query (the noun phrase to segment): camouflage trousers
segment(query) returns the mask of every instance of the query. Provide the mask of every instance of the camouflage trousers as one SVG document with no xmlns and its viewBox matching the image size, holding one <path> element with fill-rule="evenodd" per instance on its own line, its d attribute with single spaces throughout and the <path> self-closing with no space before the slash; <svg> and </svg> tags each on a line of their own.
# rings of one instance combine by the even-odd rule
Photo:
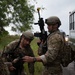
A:
<svg viewBox="0 0 75 75">
<path fill-rule="evenodd" d="M 52 74 L 54 73 L 50 74 L 46 73 L 42 73 L 42 75 L 63 75 L 62 73 L 56 74 Z"/>
<path fill-rule="evenodd" d="M 42 75 L 64 75 L 61 73 L 56 74 L 54 73 L 42 72 Z"/>
<path fill-rule="evenodd" d="M 42 75 L 63 75 L 63 73 L 58 73 L 60 72 L 56 73 L 52 73 L 48 71 L 50 70 L 45 69 L 42 71 Z"/>
</svg>

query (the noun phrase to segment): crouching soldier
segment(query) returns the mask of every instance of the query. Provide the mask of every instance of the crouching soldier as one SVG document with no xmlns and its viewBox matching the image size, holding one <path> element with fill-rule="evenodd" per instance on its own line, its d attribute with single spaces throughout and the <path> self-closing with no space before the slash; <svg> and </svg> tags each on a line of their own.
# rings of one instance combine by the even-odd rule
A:
<svg viewBox="0 0 75 75">
<path fill-rule="evenodd" d="M 5 56 L 7 60 L 7 62 L 10 62 L 12 64 L 8 66 L 10 73 L 10 75 L 27 75 L 25 71 L 24 70 L 24 66 L 23 65 L 24 63 L 21 58 L 26 55 L 34 57 L 34 55 L 32 49 L 30 45 L 31 42 L 34 38 L 34 36 L 31 32 L 27 31 L 25 32 L 21 35 L 20 39 L 14 41 L 7 45 L 4 51 Z M 30 75 L 34 75 L 34 63 L 28 63 L 28 66 Z"/>
</svg>

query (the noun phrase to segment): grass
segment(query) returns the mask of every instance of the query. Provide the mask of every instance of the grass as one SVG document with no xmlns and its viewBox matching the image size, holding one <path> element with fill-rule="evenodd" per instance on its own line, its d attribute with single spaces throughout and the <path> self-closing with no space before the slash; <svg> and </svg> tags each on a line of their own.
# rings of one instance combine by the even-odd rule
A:
<svg viewBox="0 0 75 75">
<path fill-rule="evenodd" d="M 75 43 L 75 39 L 70 38 L 70 42 L 71 40 L 74 44 Z"/>
<path fill-rule="evenodd" d="M 19 38 L 19 36 L 5 36 L 1 38 L 0 39 L 0 50 L 3 50 L 4 46 L 5 46 L 11 42 L 12 41 Z M 33 75 L 40 75 L 43 67 L 43 64 L 40 62 L 36 62 L 34 66 L 35 68 L 35 74 Z M 38 51 L 37 38 L 36 38 L 31 42 L 31 46 L 33 50 L 35 56 L 38 56 Z M 29 75 L 29 73 L 27 63 L 25 63 L 24 66 L 25 66 L 25 70 L 27 73 Z"/>
<path fill-rule="evenodd" d="M 10 36 L 5 36 L 1 38 L 0 39 L 0 49 L 1 51 L 4 47 L 5 46 L 11 42 L 12 41 L 19 38 L 19 36 L 15 35 L 17 36 L 12 36 L 14 35 Z"/>
</svg>

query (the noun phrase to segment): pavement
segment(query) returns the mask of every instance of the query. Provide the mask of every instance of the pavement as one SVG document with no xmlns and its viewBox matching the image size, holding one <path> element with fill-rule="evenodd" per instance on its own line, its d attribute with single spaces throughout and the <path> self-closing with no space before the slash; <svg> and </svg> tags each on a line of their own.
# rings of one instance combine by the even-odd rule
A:
<svg viewBox="0 0 75 75">
<path fill-rule="evenodd" d="M 75 75 L 75 61 L 71 62 L 67 67 L 62 67 L 63 69 L 63 75 Z"/>
</svg>

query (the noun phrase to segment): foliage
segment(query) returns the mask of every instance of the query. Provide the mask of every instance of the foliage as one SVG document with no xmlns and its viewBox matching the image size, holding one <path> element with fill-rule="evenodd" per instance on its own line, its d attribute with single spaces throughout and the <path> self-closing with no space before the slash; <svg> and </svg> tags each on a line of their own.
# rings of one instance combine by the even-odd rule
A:
<svg viewBox="0 0 75 75">
<path fill-rule="evenodd" d="M 0 16 L 0 32 L 3 31 L 4 31 L 4 27 L 11 25 L 9 26 L 11 26 L 13 31 L 20 31 L 20 32 L 24 31 L 28 29 L 31 29 L 32 28 L 31 24 L 33 23 L 34 16 L 33 18 L 34 8 L 34 6 L 30 5 L 28 1 L 29 0 L 0 0 L 0 11 L 1 9 Z"/>
<path fill-rule="evenodd" d="M 71 38 L 70 37 L 70 42 L 71 40 L 74 44 L 75 43 L 75 39 Z"/>
<path fill-rule="evenodd" d="M 0 50 L 1 50 L 8 44 L 12 41 L 19 38 L 19 36 L 15 35 L 16 36 L 10 35 L 12 36 L 6 35 L 5 37 L 5 34 L 3 38 L 2 36 L 0 39 Z M 10 39 L 9 40 L 9 38 L 10 38 Z"/>
</svg>

